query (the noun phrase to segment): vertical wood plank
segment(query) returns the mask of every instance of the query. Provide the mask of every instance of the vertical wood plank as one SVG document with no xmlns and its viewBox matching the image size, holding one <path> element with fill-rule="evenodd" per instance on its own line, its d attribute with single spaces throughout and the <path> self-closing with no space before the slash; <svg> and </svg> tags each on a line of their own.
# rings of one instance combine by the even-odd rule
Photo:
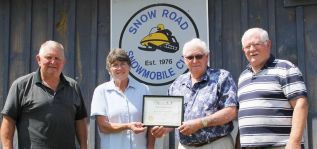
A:
<svg viewBox="0 0 317 149">
<path fill-rule="evenodd" d="M 25 15 L 26 13 L 25 24 L 25 37 L 24 48 L 27 52 L 25 54 L 26 59 L 27 57 L 25 64 L 28 66 L 26 67 L 27 73 L 32 72 L 31 67 L 32 61 L 34 61 L 34 58 L 32 58 L 32 51 L 31 47 L 32 37 L 32 8 L 33 0 L 25 0 L 25 5 L 26 9 Z"/>
<path fill-rule="evenodd" d="M 47 3 L 47 11 L 43 11 L 43 13 L 47 13 L 47 32 L 48 40 L 54 40 L 54 30 L 55 24 L 54 26 L 55 18 L 55 0 L 48 0 Z"/>
<path fill-rule="evenodd" d="M 67 38 L 66 36 L 67 40 L 68 43 L 66 49 L 66 55 L 68 59 L 70 59 L 69 63 L 68 64 L 68 74 L 74 78 L 74 79 L 78 80 L 78 76 L 76 76 L 76 71 L 77 67 L 76 66 L 77 54 L 78 54 L 76 50 L 76 28 L 76 4 L 77 4 L 76 0 L 70 0 L 68 4 L 68 12 L 67 19 L 69 22 L 68 21 L 67 31 L 68 29 Z"/>
<path fill-rule="evenodd" d="M 240 47 L 242 51 L 242 46 L 241 39 L 245 31 L 249 28 L 248 11 L 249 10 L 248 7 L 248 0 L 241 0 L 241 15 L 240 13 L 241 17 L 240 16 L 241 20 L 241 27 L 240 40 L 239 40 L 241 47 Z M 243 71 L 248 63 L 247 59 L 245 58 L 244 53 L 239 57 L 242 59 L 241 70 L 242 70 L 241 72 Z"/>
<path fill-rule="evenodd" d="M 307 83 L 306 77 L 306 73 L 305 61 L 305 52 L 304 35 L 304 10 L 302 6 L 298 6 L 300 7 L 296 7 L 296 38 L 297 48 L 298 66 L 301 71 L 302 71 L 304 79 Z M 305 132 L 304 138 L 305 140 L 305 148 L 309 148 L 308 143 L 308 135 L 309 135 L 307 130 L 308 130 L 307 128 L 311 128 L 309 130 L 312 130 L 311 125 L 307 125 Z M 308 122 L 310 121 L 308 118 Z M 311 132 L 313 131 L 309 131 Z"/>
<path fill-rule="evenodd" d="M 10 0 L 3 0 L 1 1 L 0 2 L 0 50 L 0 84 L 1 82 L 0 89 L 0 108 L 2 109 L 4 105 L 8 91 L 9 87 L 9 62 L 9 46 L 10 40 L 9 42 L 10 36 L 10 7 L 11 5 Z M 2 118 L 1 116 L 0 121 L 1 122 L 2 122 Z"/>
<path fill-rule="evenodd" d="M 97 53 L 96 59 L 97 81 L 97 85 L 109 80 L 110 80 L 110 76 L 106 70 L 105 60 L 106 62 L 106 56 L 110 51 L 110 9 L 111 11 L 110 4 L 110 0 L 105 1 L 101 0 L 98 0 L 98 5 L 97 10 L 98 8 L 98 12 L 97 23 L 98 21 L 97 28 L 98 31 L 97 36 L 97 48 L 96 55 Z M 92 126 L 92 129 L 95 128 L 95 149 L 100 149 L 100 139 L 97 128 Z M 96 125 L 97 124 L 93 125 L 96 126 Z"/>
<path fill-rule="evenodd" d="M 214 68 L 216 64 L 215 63 L 213 59 L 214 59 L 216 50 L 215 47 L 215 28 L 216 24 L 215 19 L 215 12 L 216 14 L 215 7 L 215 2 L 214 0 L 212 1 L 208 1 L 208 16 L 209 32 L 209 48 L 211 51 L 209 59 L 210 66 Z"/>
<path fill-rule="evenodd" d="M 298 6 L 300 7 L 296 7 L 296 39 L 298 63 L 299 61 L 298 66 L 302 72 L 306 72 L 305 61 L 305 48 L 304 37 L 305 39 L 304 32 L 304 10 L 302 6 Z M 303 75 L 306 80 L 306 76 L 304 73 Z"/>
<path fill-rule="evenodd" d="M 232 74 L 233 78 L 237 81 L 241 71 L 241 59 L 240 55 L 244 55 L 241 49 L 240 34 L 241 23 L 240 22 L 241 7 L 234 7 L 240 5 L 240 1 L 234 0 L 223 0 L 223 10 L 227 10 L 223 12 L 223 16 L 227 16 L 222 18 L 222 23 L 222 48 L 223 54 L 222 58 L 223 64 L 222 68 L 226 69 L 227 70 Z"/>
<path fill-rule="evenodd" d="M 296 34 L 296 27 L 295 8 L 288 8 L 286 9 L 276 9 L 276 19 L 275 17 L 276 23 L 276 49 L 277 51 L 276 56 L 277 58 L 286 59 L 296 64 L 298 63 L 297 59 L 297 55 Z M 276 4 L 275 2 L 277 8 L 283 8 L 283 2 L 281 1 L 276 1 Z"/>
<path fill-rule="evenodd" d="M 275 5 L 276 1 L 270 1 L 268 0 L 268 23 L 269 23 L 268 27 L 268 31 L 270 38 L 270 39 L 272 42 L 272 47 L 271 52 L 273 55 L 277 55 L 276 44 L 276 20 L 275 22 L 276 18 L 276 7 Z"/>
<path fill-rule="evenodd" d="M 98 71 L 97 64 L 97 44 L 98 36 L 97 38 L 98 30 L 98 0 L 92 0 L 91 3 L 91 44 L 92 56 L 91 58 L 93 59 L 92 64 L 92 68 L 94 68 L 94 70 L 92 74 L 92 76 L 94 79 L 95 80 L 91 81 L 92 85 L 94 85 L 91 89 L 91 94 L 93 94 L 94 89 L 97 85 L 97 69 Z M 88 143 L 88 148 L 95 149 L 96 147 L 96 139 L 95 135 L 97 134 L 95 118 L 91 117 L 90 116 L 90 109 L 89 112 L 89 126 L 88 133 L 89 131 Z M 90 96 L 88 107 L 89 105 L 89 108 L 91 104 L 91 100 L 92 96 Z"/>
<path fill-rule="evenodd" d="M 33 71 L 38 68 L 38 65 L 35 59 L 35 57 L 38 53 L 41 44 L 50 39 L 52 39 L 49 35 L 50 33 L 48 27 L 49 26 L 48 21 L 52 16 L 47 15 L 50 13 L 47 10 L 54 7 L 53 5 L 49 5 L 48 2 L 49 1 L 37 0 L 33 0 L 33 4 L 32 9 L 33 9 L 32 14 L 32 26 L 31 31 L 32 29 L 32 36 L 29 38 L 32 38 L 31 45 L 31 70 Z"/>
<path fill-rule="evenodd" d="M 214 46 L 212 60 L 214 64 L 214 68 L 222 68 L 223 66 L 223 58 L 222 36 L 222 21 L 223 17 L 222 13 L 223 9 L 222 10 L 223 5 L 222 4 L 222 0 L 216 0 L 215 3 L 215 28 L 214 37 L 215 41 L 214 42 Z"/>
<path fill-rule="evenodd" d="M 75 79 L 76 79 L 75 74 L 75 43 L 76 37 L 75 33 L 76 25 L 75 27 L 76 5 L 76 0 L 56 0 L 54 4 L 55 8 L 54 14 L 55 12 L 54 29 L 54 39 L 62 44 L 63 44 L 65 50 L 66 64 L 63 73 Z"/>
<path fill-rule="evenodd" d="M 269 0 L 249 0 L 248 3 L 248 25 L 250 28 L 255 27 L 260 27 L 265 29 L 268 30 L 268 15 L 267 17 L 268 6 L 267 1 L 271 1 Z"/>
<path fill-rule="evenodd" d="M 76 9 L 77 10 L 75 15 L 76 21 L 76 46 L 75 50 L 76 55 L 75 60 L 75 75 L 78 82 L 80 86 L 82 86 L 81 90 L 84 98 L 87 111 L 90 111 L 90 106 L 88 106 L 90 102 L 91 95 L 95 86 L 96 85 L 92 82 L 95 82 L 94 71 L 96 70 L 92 69 L 88 71 L 86 70 L 90 68 L 94 68 L 95 65 L 94 60 L 95 60 L 94 53 L 95 53 L 94 49 L 91 49 L 91 27 L 92 29 L 91 22 L 91 17 L 92 19 L 91 10 L 91 1 L 82 0 L 78 0 L 77 2 Z"/>
<path fill-rule="evenodd" d="M 26 74 L 29 73 L 29 59 L 30 61 L 29 53 L 29 49 L 27 49 L 26 45 L 28 34 L 29 28 L 26 27 L 27 17 L 27 15 L 26 0 L 12 0 L 11 20 L 10 37 L 10 53 L 9 76 L 10 84 L 16 79 L 21 76 Z"/>
<path fill-rule="evenodd" d="M 75 51 L 76 55 L 74 60 L 75 62 L 75 73 L 76 79 L 81 87 L 81 89 L 83 96 L 88 115 L 90 115 L 90 110 L 91 100 L 95 85 L 96 79 L 95 71 L 98 70 L 94 67 L 96 66 L 95 59 L 96 55 L 95 48 L 92 47 L 92 42 L 97 42 L 92 40 L 92 34 L 93 28 L 97 28 L 92 26 L 93 22 L 92 23 L 94 16 L 92 15 L 97 15 L 95 12 L 96 1 L 78 0 L 76 2 L 76 13 L 74 17 L 76 21 L 75 28 L 76 42 Z M 94 122 L 91 122 L 89 117 L 88 119 L 90 122 L 89 127 L 90 128 L 92 127 L 90 125 L 94 125 Z M 91 129 L 88 129 L 89 134 L 91 134 Z M 92 145 L 90 141 L 88 141 L 90 147 Z M 91 137 L 95 135 L 89 135 L 89 140 Z M 92 132 L 95 133 L 94 129 Z"/>
<path fill-rule="evenodd" d="M 93 60 L 92 63 L 92 68 L 94 68 L 93 74 L 94 80 L 92 81 L 93 85 L 97 86 L 97 72 L 99 68 L 97 66 L 97 60 L 98 36 L 98 9 L 98 0 L 92 0 L 91 3 L 91 36 L 90 34 L 91 40 L 91 45 L 90 47 L 92 51 Z"/>
<path fill-rule="evenodd" d="M 306 84 L 308 88 L 308 92 L 309 104 L 310 107 L 309 112 L 308 126 L 309 138 L 309 147 L 314 149 L 317 148 L 317 134 L 312 132 L 316 132 L 317 128 L 317 126 L 312 124 L 316 124 L 317 120 L 317 99 L 316 101 L 317 93 L 317 76 L 316 78 L 317 70 L 316 60 L 317 54 L 317 27 L 316 29 L 317 21 L 316 17 L 317 11 L 317 5 L 312 5 L 310 6 L 305 6 L 303 14 L 304 14 L 303 20 L 304 22 L 304 39 L 305 47 L 304 49 L 305 59 L 304 63 L 306 68 L 304 73 L 306 74 Z"/>
<path fill-rule="evenodd" d="M 90 67 L 94 68 L 94 71 L 92 71 L 92 74 L 91 74 L 94 79 L 91 83 L 92 86 L 91 91 L 91 95 L 89 100 L 89 104 L 88 104 L 90 107 L 91 103 L 92 95 L 95 87 L 98 85 L 97 82 L 97 72 L 99 68 L 97 68 L 97 50 L 98 32 L 98 0 L 92 0 L 92 2 L 91 7 L 92 5 L 91 14 L 92 12 L 91 17 L 91 45 L 90 47 L 92 51 L 92 66 Z M 90 111 L 89 112 L 90 114 Z"/>
<path fill-rule="evenodd" d="M 97 69 L 98 67 L 97 76 L 97 84 L 100 84 L 111 79 L 106 69 L 105 60 L 106 62 L 106 56 L 110 51 L 110 8 L 110 0 L 109 1 L 105 1 L 99 0 L 98 3 L 98 35 L 97 40 L 98 38 L 97 48 L 98 46 L 97 53 Z"/>
<path fill-rule="evenodd" d="M 98 32 L 98 0 L 92 0 L 91 5 L 91 29 L 91 48 L 93 52 L 92 53 L 92 59 L 95 60 L 91 63 L 93 63 L 92 68 L 94 68 L 93 74 L 92 75 L 94 79 L 91 83 L 94 85 L 91 89 L 93 89 L 92 90 L 91 94 L 93 94 L 94 89 L 97 85 L 97 70 L 98 72 L 97 63 L 97 58 Z M 95 149 L 96 147 L 96 139 L 95 135 L 98 133 L 97 130 L 96 125 L 95 118 L 90 117 L 89 122 L 89 130 L 88 128 L 89 133 L 88 144 L 88 148 Z M 92 97 L 90 95 L 90 98 L 88 106 L 90 107 L 91 103 L 91 99 Z M 89 111 L 89 116 L 90 114 L 90 109 Z"/>
<path fill-rule="evenodd" d="M 30 18 L 30 5 L 27 4 L 27 0 L 13 0 L 11 1 L 10 12 L 10 29 L 9 33 L 10 35 L 9 39 L 10 45 L 10 50 L 8 55 L 9 57 L 9 69 L 8 73 L 9 73 L 8 81 L 10 85 L 11 85 L 13 81 L 20 77 L 29 73 L 30 63 L 30 52 L 28 39 L 30 34 L 30 28 L 28 22 L 29 24 Z M 17 133 L 15 133 L 13 142 L 14 148 L 18 148 L 17 139 Z"/>
</svg>

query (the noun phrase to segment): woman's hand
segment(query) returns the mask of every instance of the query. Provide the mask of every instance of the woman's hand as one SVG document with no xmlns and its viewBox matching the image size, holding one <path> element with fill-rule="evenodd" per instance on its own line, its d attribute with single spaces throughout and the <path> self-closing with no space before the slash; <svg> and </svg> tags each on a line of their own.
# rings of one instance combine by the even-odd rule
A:
<svg viewBox="0 0 317 149">
<path fill-rule="evenodd" d="M 143 124 L 140 122 L 131 122 L 133 123 L 129 123 L 128 126 L 130 130 L 131 130 L 136 134 L 143 132 L 147 129 L 147 127 L 143 127 Z"/>
</svg>

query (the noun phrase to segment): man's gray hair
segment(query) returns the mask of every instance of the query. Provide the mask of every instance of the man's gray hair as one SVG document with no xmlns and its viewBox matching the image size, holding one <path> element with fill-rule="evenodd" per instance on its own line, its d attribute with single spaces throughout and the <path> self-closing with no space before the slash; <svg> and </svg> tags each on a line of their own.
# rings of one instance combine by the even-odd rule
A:
<svg viewBox="0 0 317 149">
<path fill-rule="evenodd" d="M 204 52 L 202 53 L 209 54 L 209 49 L 207 47 L 206 43 L 200 39 L 196 38 L 193 39 L 185 43 L 183 47 L 183 55 L 185 55 L 188 50 L 195 49 L 200 49 Z"/>
<path fill-rule="evenodd" d="M 44 52 L 47 48 L 58 49 L 63 53 L 64 56 L 64 49 L 63 45 L 55 41 L 49 40 L 45 42 L 41 45 L 41 46 L 39 50 L 39 54 L 38 52 L 39 55 L 43 55 Z"/>
<path fill-rule="evenodd" d="M 246 31 L 244 33 L 241 39 L 242 46 L 244 47 L 246 45 L 243 45 L 245 40 L 249 39 L 250 38 L 255 35 L 258 35 L 259 36 L 261 41 L 264 42 L 268 41 L 269 39 L 268 32 L 265 30 L 261 28 L 251 28 Z"/>
</svg>

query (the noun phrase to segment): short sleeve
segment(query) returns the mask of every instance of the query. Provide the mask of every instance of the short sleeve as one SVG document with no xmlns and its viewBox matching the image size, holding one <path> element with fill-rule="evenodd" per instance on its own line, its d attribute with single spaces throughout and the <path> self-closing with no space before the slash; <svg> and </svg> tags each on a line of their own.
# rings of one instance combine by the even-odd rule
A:
<svg viewBox="0 0 317 149">
<path fill-rule="evenodd" d="M 21 94 L 23 93 L 23 89 L 19 88 L 17 81 L 14 81 L 10 88 L 5 104 L 1 112 L 2 115 L 6 115 L 10 117 L 14 120 L 17 120 L 19 111 L 20 111 L 20 103 L 22 99 L 22 95 Z"/>
<path fill-rule="evenodd" d="M 80 89 L 77 83 L 76 86 L 76 91 L 78 95 L 80 101 L 79 101 L 80 103 L 78 109 L 77 107 L 76 116 L 76 120 L 79 120 L 84 118 L 87 117 L 87 112 L 84 102 L 82 94 Z"/>
<path fill-rule="evenodd" d="M 105 93 L 107 91 L 103 89 L 103 85 L 100 86 L 98 86 L 94 91 L 93 98 L 92 96 L 91 109 L 91 116 L 100 115 L 108 116 L 106 115 L 108 115 L 107 108 L 108 106 L 107 105 Z"/>
<path fill-rule="evenodd" d="M 148 86 L 146 85 L 145 84 L 146 91 L 146 95 L 152 95 L 152 94 Z"/>
<path fill-rule="evenodd" d="M 305 83 L 304 82 L 303 77 L 301 71 L 298 69 L 299 68 L 294 66 L 286 70 L 286 76 L 283 77 L 282 85 L 283 91 L 285 95 L 289 100 L 299 96 L 307 96 L 307 92 Z"/>
<path fill-rule="evenodd" d="M 226 75 L 224 75 L 223 82 L 222 81 L 219 95 L 220 100 L 224 103 L 224 107 L 237 106 L 238 106 L 237 95 L 237 88 L 235 83 L 230 73 L 228 71 Z"/>
</svg>

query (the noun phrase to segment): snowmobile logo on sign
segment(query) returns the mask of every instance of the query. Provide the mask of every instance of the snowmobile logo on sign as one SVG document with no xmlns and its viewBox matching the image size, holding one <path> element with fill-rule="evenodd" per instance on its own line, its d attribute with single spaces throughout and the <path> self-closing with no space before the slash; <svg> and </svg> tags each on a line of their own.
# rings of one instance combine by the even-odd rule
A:
<svg viewBox="0 0 317 149">
<path fill-rule="evenodd" d="M 197 27 L 194 21 L 186 11 L 174 5 L 168 4 L 154 4 L 145 7 L 134 13 L 125 24 L 120 36 L 119 47 L 126 50 L 131 60 L 132 65 L 131 66 L 130 75 L 137 80 L 143 83 L 154 86 L 158 86 L 170 84 L 174 80 L 180 75 L 188 71 L 182 56 L 182 47 L 184 43 L 195 37 L 199 38 L 199 35 Z"/>
</svg>

